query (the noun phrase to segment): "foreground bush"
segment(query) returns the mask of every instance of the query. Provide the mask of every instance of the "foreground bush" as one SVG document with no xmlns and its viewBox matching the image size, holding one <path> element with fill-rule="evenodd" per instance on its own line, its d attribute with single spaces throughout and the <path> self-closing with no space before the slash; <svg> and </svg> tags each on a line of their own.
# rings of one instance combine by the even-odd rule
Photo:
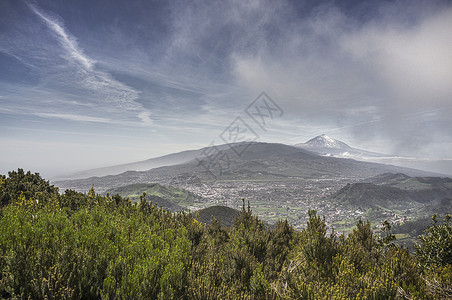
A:
<svg viewBox="0 0 452 300">
<path fill-rule="evenodd" d="M 389 224 L 385 224 L 386 233 L 380 238 L 372 231 L 369 223 L 360 221 L 349 236 L 337 236 L 314 211 L 309 211 L 309 220 L 304 230 L 297 232 L 285 221 L 279 221 L 273 229 L 266 225 L 244 207 L 231 228 L 225 227 L 215 220 L 208 225 L 202 224 L 192 214 L 174 213 L 157 208 L 142 197 L 140 203 L 134 204 L 118 195 L 112 197 L 96 195 L 93 188 L 87 195 L 68 190 L 61 195 L 37 174 L 25 173 L 19 170 L 8 177 L 2 176 L 0 182 L 0 196 L 5 206 L 0 210 L 0 297 L 20 299 L 303 299 L 447 299 L 452 297 L 451 235 L 452 231 L 449 215 L 440 226 L 435 220 L 421 238 L 415 255 L 393 244 Z"/>
</svg>

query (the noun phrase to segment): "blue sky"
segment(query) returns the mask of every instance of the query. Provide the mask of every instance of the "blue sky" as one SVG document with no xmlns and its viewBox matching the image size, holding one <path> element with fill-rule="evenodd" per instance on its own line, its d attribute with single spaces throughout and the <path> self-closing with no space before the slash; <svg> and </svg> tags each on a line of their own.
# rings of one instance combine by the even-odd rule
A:
<svg viewBox="0 0 452 300">
<path fill-rule="evenodd" d="M 221 143 L 220 134 L 239 116 L 255 130 L 260 140 L 296 144 L 323 132 L 357 147 L 373 151 L 409 156 L 446 159 L 452 156 L 452 4 L 447 1 L 184 1 L 105 0 L 97 1 L 32 1 L 2 0 L 0 8 L 0 174 L 19 167 L 50 176 L 68 172 L 141 160 L 177 151 Z M 247 117 L 245 109 L 264 90 L 284 112 L 283 116 L 273 119 L 265 132 Z"/>
</svg>

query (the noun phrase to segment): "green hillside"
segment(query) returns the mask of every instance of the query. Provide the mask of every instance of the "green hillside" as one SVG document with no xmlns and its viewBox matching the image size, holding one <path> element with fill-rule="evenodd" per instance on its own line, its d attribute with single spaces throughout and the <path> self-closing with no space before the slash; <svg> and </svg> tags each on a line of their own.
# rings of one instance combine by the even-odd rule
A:
<svg viewBox="0 0 452 300">
<path fill-rule="evenodd" d="M 349 217 L 334 223 L 335 228 L 342 231 L 350 232 L 354 223 L 360 218 L 371 220 L 377 230 L 377 226 L 386 220 L 391 220 L 396 227 L 400 243 L 411 247 L 416 243 L 416 238 L 428 224 L 433 214 L 445 215 L 452 212 L 452 179 L 436 177 L 412 177 L 399 173 L 395 174 L 388 173 L 363 180 L 358 183 L 348 184 L 335 193 L 328 197 L 328 202 L 354 212 Z M 406 230 L 410 227 L 414 230 Z"/>
<path fill-rule="evenodd" d="M 213 206 L 202 209 L 195 212 L 198 216 L 200 221 L 204 223 L 210 224 L 213 218 L 218 221 L 223 225 L 228 227 L 232 226 L 234 219 L 241 213 L 238 210 L 224 206 Z"/>
<path fill-rule="evenodd" d="M 412 177 L 402 174 L 393 174 L 388 173 L 364 180 L 358 183 L 348 184 L 328 198 L 332 202 L 363 210 L 372 209 L 380 209 L 402 215 L 410 215 L 417 218 L 423 216 L 423 217 L 437 213 L 447 213 L 452 211 L 452 179 L 448 178 L 434 177 Z"/>
<path fill-rule="evenodd" d="M 386 173 L 370 178 L 363 180 L 363 182 L 386 186 L 390 186 L 402 189 L 403 190 L 416 192 L 417 191 L 439 191 L 451 194 L 452 186 L 452 179 L 445 177 L 411 177 L 405 174 L 399 173 L 395 174 L 391 173 Z"/>
<path fill-rule="evenodd" d="M 216 222 L 204 224 L 185 212 L 173 213 L 144 201 L 134 203 L 118 195 L 99 195 L 92 189 L 86 194 L 68 190 L 61 194 L 38 174 L 25 173 L 21 170 L 0 177 L 0 198 L 2 202 L 0 209 L 0 299 L 452 299 L 452 223 L 449 215 L 445 216 L 442 224 L 433 223 L 420 238 L 420 245 L 414 255 L 393 243 L 390 225 L 386 224 L 379 233 L 373 232 L 369 222 L 358 221 L 349 235 L 338 236 L 313 209 L 308 211 L 308 220 L 304 229 L 297 232 L 287 221 L 280 221 L 273 227 L 267 226 L 244 205 L 230 228 Z M 230 215 L 231 210 L 223 207 L 204 210 L 209 215 L 219 212 L 220 216 Z"/>
<path fill-rule="evenodd" d="M 151 201 L 162 207 L 171 209 L 172 211 L 181 210 L 188 206 L 198 202 L 202 202 L 202 197 L 181 188 L 170 186 L 166 186 L 156 183 L 143 184 L 133 184 L 119 187 L 107 190 L 105 194 L 109 193 L 111 195 L 119 194 L 123 197 L 127 197 L 134 201 L 138 201 L 143 194 L 146 193 L 146 200 Z"/>
<path fill-rule="evenodd" d="M 388 208 L 392 206 L 413 201 L 408 193 L 398 188 L 387 186 L 376 185 L 369 183 L 356 183 L 352 184 L 348 184 L 331 197 L 339 203 L 356 206 L 367 209 L 373 207 L 383 207 Z"/>
</svg>

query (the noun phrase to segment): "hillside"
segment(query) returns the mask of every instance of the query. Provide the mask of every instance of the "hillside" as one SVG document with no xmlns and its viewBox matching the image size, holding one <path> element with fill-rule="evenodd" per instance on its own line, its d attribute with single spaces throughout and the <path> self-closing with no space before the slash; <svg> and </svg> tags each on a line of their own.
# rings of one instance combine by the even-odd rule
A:
<svg viewBox="0 0 452 300">
<path fill-rule="evenodd" d="M 359 221 L 352 225 L 351 233 L 338 238 L 325 221 L 315 210 L 307 210 L 308 220 L 304 229 L 297 231 L 286 220 L 269 227 L 251 212 L 251 204 L 246 211 L 243 201 L 241 212 L 222 206 L 210 207 L 199 212 L 202 218 L 217 216 L 225 220 L 237 216 L 231 227 L 218 223 L 204 224 L 185 212 L 173 213 L 144 201 L 136 205 L 120 196 L 102 196 L 91 191 L 86 194 L 68 190 L 62 194 L 37 174 L 25 173 L 20 170 L 0 177 L 0 197 L 3 205 L 0 209 L 0 260 L 1 270 L 0 299 L 105 299 L 109 298 L 136 299 L 301 299 L 314 294 L 316 299 L 415 299 L 450 299 L 452 282 L 452 225 L 448 214 L 441 224 L 435 224 L 420 237 L 420 246 L 415 256 L 393 243 L 393 236 L 388 225 L 378 232 L 373 231 L 370 222 Z M 142 191 L 141 187 L 125 187 L 123 191 Z"/>
<path fill-rule="evenodd" d="M 398 174 L 385 173 L 365 180 L 362 182 L 368 182 L 376 184 L 392 186 L 411 191 L 434 190 L 442 191 L 446 193 L 452 189 L 452 179 L 447 177 L 412 177 L 405 174 L 398 173 Z"/>
<path fill-rule="evenodd" d="M 86 193 L 93 185 L 97 193 L 121 186 L 140 183 L 147 184 L 151 182 L 185 189 L 206 199 L 200 202 L 175 204 L 195 210 L 215 205 L 222 205 L 237 209 L 240 209 L 242 197 L 255 204 L 254 212 L 266 222 L 273 224 L 280 219 L 287 219 L 298 229 L 306 224 L 306 210 L 314 209 L 329 217 L 330 222 L 340 221 L 352 214 L 349 210 L 338 210 L 334 203 L 323 199 L 339 190 L 348 183 L 356 183 L 365 178 L 373 177 L 385 173 L 403 173 L 412 176 L 431 176 L 431 174 L 417 170 L 339 158 L 322 156 L 306 150 L 291 146 L 273 143 L 255 143 L 226 144 L 227 149 L 209 148 L 209 155 L 187 163 L 157 168 L 142 172 L 130 171 L 118 175 L 75 180 L 52 182 L 62 190 L 71 189 Z"/>
<path fill-rule="evenodd" d="M 324 156 L 330 156 L 342 158 L 346 158 L 369 162 L 398 166 L 402 167 L 418 169 L 448 176 L 452 176 L 452 160 L 448 159 L 433 159 L 417 157 L 408 157 L 396 155 L 390 155 L 354 148 L 343 142 L 323 134 L 310 139 L 307 142 L 295 144 L 294 146 L 317 153 Z"/>
<path fill-rule="evenodd" d="M 391 185 L 389 186 L 400 184 L 398 183 L 404 182 L 410 179 L 411 177 L 405 174 L 401 173 L 385 173 L 369 178 L 367 178 L 361 181 L 364 182 L 371 183 L 379 185 Z"/>
<path fill-rule="evenodd" d="M 138 201 L 140 197 L 143 193 L 146 193 L 146 200 L 151 201 L 159 206 L 175 211 L 186 210 L 188 205 L 193 205 L 193 203 L 202 202 L 202 197 L 181 188 L 170 186 L 166 186 L 156 183 L 144 184 L 138 183 L 140 184 L 133 184 L 110 189 L 105 192 L 111 195 L 119 194 L 123 197 L 127 197 L 134 201 Z"/>
<path fill-rule="evenodd" d="M 422 205 L 424 210 L 431 212 L 440 211 L 443 209 L 452 209 L 452 179 L 448 178 L 432 177 L 411 177 L 404 174 L 392 174 L 388 173 L 364 180 L 358 183 L 348 184 L 330 197 L 331 201 L 336 201 L 339 203 L 346 204 L 363 208 L 378 207 L 390 208 L 394 206 L 409 206 L 414 203 L 417 206 Z"/>
<path fill-rule="evenodd" d="M 113 175 L 117 175 L 129 171 L 146 171 L 155 168 L 166 166 L 170 166 L 185 163 L 202 156 L 203 151 L 204 153 L 208 147 L 195 150 L 188 150 L 170 154 L 141 161 L 128 163 L 106 167 L 87 170 L 68 174 L 63 174 L 57 177 L 60 180 L 64 179 L 65 180 L 80 179 L 92 177 L 99 177 Z"/>
<path fill-rule="evenodd" d="M 95 189 L 102 192 L 108 189 L 121 186 L 127 184 L 155 182 L 174 185 L 189 183 L 204 183 L 218 180 L 225 181 L 243 181 L 300 180 L 317 178 L 343 178 L 358 179 L 370 177 L 389 172 L 396 173 L 401 172 L 411 175 L 427 176 L 432 173 L 392 166 L 331 157 L 325 157 L 309 151 L 295 147 L 281 144 L 269 143 L 240 143 L 231 145 L 220 153 L 223 160 L 212 163 L 212 157 L 204 156 L 196 160 L 176 165 L 156 168 L 146 171 L 128 171 L 121 174 L 108 176 L 74 180 L 61 180 L 53 182 L 62 189 L 70 188 L 79 191 L 88 191 L 94 183 Z"/>
<path fill-rule="evenodd" d="M 419 219 L 424 219 L 436 213 L 445 214 L 452 212 L 452 179 L 448 178 L 432 177 L 413 177 L 400 173 L 395 174 L 387 173 L 361 181 L 363 182 L 348 184 L 328 197 L 326 201 L 343 209 L 353 212 L 350 216 L 340 221 L 335 223 L 338 228 L 347 227 L 343 225 L 350 224 L 360 218 L 365 218 L 370 220 L 375 224 L 379 224 L 385 220 L 389 220 L 396 224 L 403 224 L 408 221 L 413 222 Z"/>
<path fill-rule="evenodd" d="M 199 217 L 199 221 L 204 222 L 202 223 L 210 224 L 213 219 L 218 221 L 224 226 L 231 227 L 235 218 L 240 214 L 240 211 L 235 209 L 224 206 L 212 206 L 196 211 L 195 214 Z"/>
<path fill-rule="evenodd" d="M 317 136 L 304 143 L 299 143 L 294 146 L 311 151 L 317 153 L 321 155 L 355 159 L 359 160 L 363 160 L 364 157 L 384 157 L 388 156 L 388 155 L 354 148 L 343 142 L 336 139 L 330 137 L 324 134 Z"/>
<path fill-rule="evenodd" d="M 351 205 L 366 209 L 372 207 L 383 207 L 388 208 L 395 205 L 405 205 L 405 204 L 416 200 L 411 197 L 409 193 L 398 188 L 387 186 L 381 186 L 368 183 L 354 183 L 352 184 L 348 184 L 331 197 L 332 201 L 336 201 L 341 204 Z"/>
</svg>

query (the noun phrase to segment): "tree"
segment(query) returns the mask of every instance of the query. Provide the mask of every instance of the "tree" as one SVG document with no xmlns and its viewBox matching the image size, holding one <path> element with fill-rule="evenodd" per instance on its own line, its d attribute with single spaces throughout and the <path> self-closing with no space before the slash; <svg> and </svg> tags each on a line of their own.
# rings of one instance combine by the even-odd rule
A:
<svg viewBox="0 0 452 300">
<path fill-rule="evenodd" d="M 419 237 L 422 245 L 415 246 L 416 250 L 416 255 L 421 265 L 427 268 L 438 266 L 443 267 L 447 265 L 452 265 L 452 230 L 451 217 L 449 214 L 444 217 L 444 221 L 442 224 L 438 224 L 436 213 L 432 218 L 433 224 L 425 229 L 425 233 Z"/>
<path fill-rule="evenodd" d="M 48 198 L 59 197 L 58 189 L 45 180 L 38 173 L 32 174 L 29 170 L 26 174 L 24 170 L 19 168 L 17 171 L 12 171 L 8 172 L 8 177 L 6 178 L 2 175 L 0 186 L 0 206 L 5 206 L 17 199 L 23 194 L 26 200 L 33 198 L 39 201 L 45 201 L 50 199 Z"/>
<path fill-rule="evenodd" d="M 423 273 L 425 282 L 428 290 L 431 295 L 436 298 L 448 299 L 452 298 L 452 231 L 451 216 L 447 213 L 442 224 L 438 224 L 437 215 L 435 214 L 432 218 L 433 222 L 431 226 L 426 228 L 424 234 L 419 237 L 421 244 L 416 246 L 415 245 L 416 251 L 415 255 Z"/>
</svg>

